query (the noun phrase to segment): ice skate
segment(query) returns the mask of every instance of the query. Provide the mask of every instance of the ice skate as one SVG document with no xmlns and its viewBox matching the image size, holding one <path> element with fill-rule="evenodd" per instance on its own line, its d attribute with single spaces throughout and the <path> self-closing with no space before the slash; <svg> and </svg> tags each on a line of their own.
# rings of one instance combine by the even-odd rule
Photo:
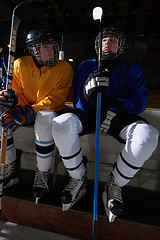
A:
<svg viewBox="0 0 160 240">
<path fill-rule="evenodd" d="M 16 153 L 17 157 L 15 161 L 9 164 L 6 164 L 5 166 L 4 173 L 4 177 L 3 188 L 5 189 L 14 185 L 18 183 L 19 182 L 20 170 L 20 160 L 22 153 L 22 151 L 18 149 L 16 149 Z"/>
<path fill-rule="evenodd" d="M 123 211 L 123 203 L 121 195 L 121 187 L 120 187 L 115 183 L 113 174 L 111 173 L 107 182 L 105 186 L 105 190 L 102 195 L 102 197 L 106 213 L 108 217 L 110 223 L 114 222 L 115 218 L 121 215 Z"/>
<path fill-rule="evenodd" d="M 87 178 L 86 172 L 83 177 L 80 179 L 75 179 L 71 178 L 69 183 L 65 189 L 63 191 L 61 196 L 62 210 L 62 211 L 66 211 L 70 209 L 75 203 L 83 197 L 86 192 L 86 188 Z"/>
<path fill-rule="evenodd" d="M 41 198 L 46 195 L 49 191 L 48 182 L 49 175 L 49 171 L 45 172 L 39 171 L 37 168 L 35 175 L 34 184 L 32 190 L 32 194 L 34 198 L 35 196 L 36 201 L 34 202 L 37 204 L 40 198 Z"/>
</svg>

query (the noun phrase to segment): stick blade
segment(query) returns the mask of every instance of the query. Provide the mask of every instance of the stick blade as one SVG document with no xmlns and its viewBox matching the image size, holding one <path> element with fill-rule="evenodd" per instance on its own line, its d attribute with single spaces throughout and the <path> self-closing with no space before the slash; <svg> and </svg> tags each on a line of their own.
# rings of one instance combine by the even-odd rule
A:
<svg viewBox="0 0 160 240">
<path fill-rule="evenodd" d="M 25 0 L 15 7 L 14 11 L 14 15 L 21 19 L 22 19 L 27 16 L 31 15 L 41 10 L 45 10 L 46 9 L 46 5 L 44 4 L 44 0 Z"/>
<path fill-rule="evenodd" d="M 93 10 L 93 19 L 96 20 L 101 20 L 103 13 L 103 11 L 101 7 L 95 7 Z"/>
</svg>

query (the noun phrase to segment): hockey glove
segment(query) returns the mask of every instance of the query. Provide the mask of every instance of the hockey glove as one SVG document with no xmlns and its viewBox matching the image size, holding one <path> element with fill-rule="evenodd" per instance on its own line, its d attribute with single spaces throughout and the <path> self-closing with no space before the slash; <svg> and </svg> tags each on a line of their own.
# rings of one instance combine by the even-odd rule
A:
<svg viewBox="0 0 160 240">
<path fill-rule="evenodd" d="M 105 119 L 101 125 L 100 130 L 101 133 L 103 134 L 107 134 L 109 128 L 112 120 L 116 114 L 117 113 L 112 112 L 114 111 L 108 110 L 107 111 L 106 118 Z"/>
<path fill-rule="evenodd" d="M 112 98 L 108 99 L 107 103 L 108 107 L 112 107 L 113 110 L 108 109 L 107 112 L 106 117 L 102 124 L 101 123 L 101 127 L 100 130 L 102 134 L 106 134 L 108 131 L 110 127 L 112 120 L 116 115 L 118 113 L 123 113 L 121 114 L 125 113 L 124 106 L 123 102 L 120 101 L 116 99 Z M 125 117 L 124 118 L 125 120 Z"/>
<path fill-rule="evenodd" d="M 109 83 L 109 72 L 108 70 L 104 70 L 98 71 L 96 69 L 96 71 L 90 74 L 87 79 L 84 86 L 83 91 L 83 96 L 86 102 L 87 103 L 91 103 L 93 98 L 97 95 L 98 92 L 105 93 L 106 95 Z"/>
<path fill-rule="evenodd" d="M 29 106 L 21 107 L 23 106 L 18 106 L 13 109 L 11 109 L 1 114 L 0 121 L 0 125 L 6 129 L 12 129 L 13 132 L 21 126 L 25 124 L 29 124 L 30 123 L 34 120 L 35 114 L 35 113 L 32 107 L 28 105 Z"/>
<path fill-rule="evenodd" d="M 18 98 L 16 92 L 13 90 L 9 91 L 11 90 L 2 90 L 4 91 L 0 91 L 0 111 L 6 111 L 10 109 L 11 107 L 15 106 L 18 102 Z"/>
</svg>

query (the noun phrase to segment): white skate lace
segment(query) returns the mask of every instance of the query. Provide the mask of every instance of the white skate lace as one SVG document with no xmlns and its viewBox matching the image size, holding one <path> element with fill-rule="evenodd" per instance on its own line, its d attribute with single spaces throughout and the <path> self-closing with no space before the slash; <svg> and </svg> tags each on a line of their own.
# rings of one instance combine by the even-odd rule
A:
<svg viewBox="0 0 160 240">
<path fill-rule="evenodd" d="M 47 184 L 49 176 L 49 172 L 42 172 L 38 170 L 36 170 L 36 173 L 33 187 L 47 188 L 48 190 L 48 184 Z"/>
<path fill-rule="evenodd" d="M 78 192 L 81 188 L 81 187 L 83 184 L 85 180 L 85 177 L 81 178 L 83 179 L 75 179 L 71 178 L 70 181 L 67 186 L 64 190 L 65 191 L 70 191 L 72 195 L 79 193 Z"/>
<path fill-rule="evenodd" d="M 15 162 L 13 162 L 7 165 L 5 165 L 4 178 L 6 178 L 10 176 L 14 171 L 15 167 Z"/>
<path fill-rule="evenodd" d="M 108 182 L 109 198 L 112 199 L 117 200 L 117 201 L 122 203 L 121 191 L 121 187 L 118 186 L 114 181 L 114 177 L 112 176 L 110 176 L 109 183 Z"/>
</svg>

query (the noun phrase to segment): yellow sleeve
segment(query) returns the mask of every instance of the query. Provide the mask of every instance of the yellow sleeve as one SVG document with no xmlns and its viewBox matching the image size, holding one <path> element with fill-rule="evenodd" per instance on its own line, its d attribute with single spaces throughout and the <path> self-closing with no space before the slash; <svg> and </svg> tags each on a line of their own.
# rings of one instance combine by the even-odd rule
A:
<svg viewBox="0 0 160 240">
<path fill-rule="evenodd" d="M 28 101 L 27 100 L 23 94 L 23 91 L 21 83 L 15 75 L 13 72 L 12 90 L 13 89 L 17 94 L 18 98 L 18 105 L 24 106 L 29 105 Z"/>
<path fill-rule="evenodd" d="M 23 76 L 24 75 L 27 76 L 27 72 L 28 68 L 29 68 L 28 63 L 32 63 L 30 64 L 33 65 L 33 61 L 31 56 L 26 56 L 28 57 L 23 57 L 19 58 L 16 60 L 14 62 L 13 78 L 12 85 L 12 89 L 17 93 L 18 97 L 18 105 L 24 106 L 29 105 L 30 105 L 29 100 L 28 102 L 27 96 L 24 95 L 24 90 L 23 92 L 24 87 L 23 80 L 24 77 Z M 24 74 L 22 75 L 22 72 L 24 72 Z M 30 84 L 29 82 L 28 84 Z"/>
</svg>

